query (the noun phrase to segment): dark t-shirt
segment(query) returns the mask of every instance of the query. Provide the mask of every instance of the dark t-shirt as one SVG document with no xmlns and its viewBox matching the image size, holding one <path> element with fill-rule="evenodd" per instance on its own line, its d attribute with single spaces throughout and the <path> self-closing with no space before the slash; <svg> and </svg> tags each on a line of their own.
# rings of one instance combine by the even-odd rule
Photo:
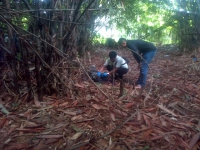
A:
<svg viewBox="0 0 200 150">
<path fill-rule="evenodd" d="M 127 40 L 127 47 L 132 50 L 132 53 L 137 62 L 139 63 L 141 62 L 141 58 L 138 54 L 142 55 L 142 54 L 153 51 L 156 51 L 156 48 L 153 43 L 148 42 L 143 40 L 139 40 L 139 39 L 137 40 Z"/>
<path fill-rule="evenodd" d="M 127 40 L 127 47 L 132 50 L 137 51 L 140 53 L 143 53 L 151 51 L 156 51 L 156 48 L 153 43 L 148 42 L 143 40 Z"/>
</svg>

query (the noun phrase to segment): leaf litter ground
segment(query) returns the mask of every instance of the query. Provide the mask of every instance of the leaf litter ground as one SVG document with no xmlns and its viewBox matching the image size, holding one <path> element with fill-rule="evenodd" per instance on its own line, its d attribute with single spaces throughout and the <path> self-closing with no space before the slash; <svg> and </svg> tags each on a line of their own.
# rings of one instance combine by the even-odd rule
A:
<svg viewBox="0 0 200 150">
<path fill-rule="evenodd" d="M 75 91 L 66 92 L 66 96 L 60 97 L 54 94 L 51 96 L 45 96 L 43 102 L 38 101 L 36 97 L 32 103 L 26 103 L 26 95 L 17 98 L 12 96 L 8 93 L 2 93 L 1 104 L 12 113 L 6 116 L 0 112 L 0 149 L 11 150 L 25 149 L 28 150 L 58 149 L 99 150 L 127 150 L 125 149 L 136 150 L 185 150 L 190 149 L 195 150 L 199 149 L 200 143 L 199 139 L 200 123 L 200 119 L 199 115 L 200 109 L 200 62 L 194 61 L 187 55 L 177 56 L 172 53 L 168 56 L 166 53 L 159 51 L 151 64 L 146 88 L 142 92 L 134 88 L 134 83 L 137 79 L 139 71 L 137 69 L 135 61 L 129 52 L 118 51 L 119 55 L 127 57 L 130 61 L 129 66 L 130 66 L 128 74 L 124 76 L 125 80 L 124 96 L 119 97 L 119 82 L 115 80 L 115 86 L 108 82 L 96 82 L 95 84 L 88 79 L 81 69 L 72 76 L 74 84 Z M 83 63 L 86 69 L 95 64 L 99 69 L 106 59 L 107 51 L 98 51 L 90 55 L 92 56 L 86 60 L 91 60 Z"/>
</svg>

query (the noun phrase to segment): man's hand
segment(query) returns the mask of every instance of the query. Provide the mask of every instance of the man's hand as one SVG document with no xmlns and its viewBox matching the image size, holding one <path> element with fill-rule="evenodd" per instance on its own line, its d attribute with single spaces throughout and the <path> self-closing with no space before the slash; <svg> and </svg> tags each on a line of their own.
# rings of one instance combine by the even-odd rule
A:
<svg viewBox="0 0 200 150">
<path fill-rule="evenodd" d="M 99 69 L 100 72 L 104 72 L 102 71 L 106 68 L 103 66 Z"/>
</svg>

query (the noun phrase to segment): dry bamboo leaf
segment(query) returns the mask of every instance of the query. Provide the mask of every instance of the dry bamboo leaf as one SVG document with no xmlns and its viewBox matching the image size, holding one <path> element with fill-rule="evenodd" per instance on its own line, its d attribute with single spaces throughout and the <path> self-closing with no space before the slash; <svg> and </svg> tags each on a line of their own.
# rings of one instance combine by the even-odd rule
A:
<svg viewBox="0 0 200 150">
<path fill-rule="evenodd" d="M 77 140 L 83 133 L 84 132 L 79 132 L 77 133 L 70 138 L 68 139 L 73 140 Z"/>
<path fill-rule="evenodd" d="M 135 103 L 136 102 L 132 102 L 127 104 L 126 104 L 125 108 L 127 108 L 132 107 Z"/>
<path fill-rule="evenodd" d="M 167 124 L 165 120 L 163 119 L 161 119 L 161 125 L 167 127 Z"/>
<path fill-rule="evenodd" d="M 8 144 L 11 140 L 11 138 L 7 139 L 4 143 L 4 144 Z"/>
<path fill-rule="evenodd" d="M 3 118 L 0 122 L 0 129 L 2 129 L 8 120 L 6 119 L 8 118 Z"/>
<path fill-rule="evenodd" d="M 15 130 L 22 132 L 23 133 L 24 132 L 29 133 L 40 132 L 45 129 L 43 128 L 24 128 L 22 129 L 18 128 Z"/>
<path fill-rule="evenodd" d="M 74 116 L 78 114 L 75 112 L 71 112 L 59 109 L 57 110 L 60 111 L 68 115 L 71 115 Z"/>
<path fill-rule="evenodd" d="M 110 137 L 109 140 L 109 145 L 113 144 L 112 143 L 112 137 Z"/>
<path fill-rule="evenodd" d="M 24 124 L 24 127 L 37 127 L 38 125 L 36 123 L 28 121 L 27 120 Z"/>
<path fill-rule="evenodd" d="M 102 108 L 99 107 L 99 105 L 95 104 L 91 104 L 94 108 L 98 110 Z"/>
<path fill-rule="evenodd" d="M 110 115 L 112 120 L 115 121 L 116 121 L 115 115 L 111 112 Z"/>
<path fill-rule="evenodd" d="M 36 138 L 42 138 L 46 139 L 53 138 L 62 138 L 64 136 L 62 135 L 38 135 L 40 136 L 36 136 Z"/>
<path fill-rule="evenodd" d="M 195 134 L 192 138 L 189 143 L 189 147 L 191 148 L 196 144 L 199 139 L 200 135 L 200 133 L 196 133 L 198 134 Z"/>
<path fill-rule="evenodd" d="M 82 116 L 81 115 L 77 115 L 79 116 L 75 116 L 71 118 L 71 121 L 77 120 L 80 119 L 78 120 L 82 119 Z"/>
<path fill-rule="evenodd" d="M 127 114 L 117 109 L 112 110 L 114 111 L 114 113 L 124 117 L 125 116 L 127 116 Z"/>
<path fill-rule="evenodd" d="M 59 139 L 47 139 L 45 142 L 46 145 L 57 142 Z"/>
<path fill-rule="evenodd" d="M 90 94 L 87 94 L 86 96 L 86 100 L 89 101 L 91 98 Z"/>
<path fill-rule="evenodd" d="M 70 102 L 65 102 L 61 104 L 59 104 L 59 107 L 64 107 L 68 105 L 69 103 Z"/>
<path fill-rule="evenodd" d="M 20 128 L 20 130 L 19 135 L 23 135 L 22 128 L 23 130 L 23 123 L 21 123 Z"/>
<path fill-rule="evenodd" d="M 162 105 L 157 104 L 158 107 L 168 113 L 176 117 L 177 117 L 177 115 L 168 109 L 166 108 L 161 104 Z"/>
<path fill-rule="evenodd" d="M 153 129 L 148 129 L 150 130 L 145 131 L 142 137 L 144 140 L 147 140 L 151 137 L 149 136 L 153 131 Z"/>
<path fill-rule="evenodd" d="M 107 147 L 106 150 L 114 150 L 115 144 L 116 143 L 113 143 Z"/>
<path fill-rule="evenodd" d="M 168 107 L 173 107 L 179 103 L 178 101 L 174 102 L 173 102 L 169 104 L 168 103 Z"/>
<path fill-rule="evenodd" d="M 141 115 L 139 111 L 137 111 L 137 120 L 140 121 L 141 119 Z"/>
<path fill-rule="evenodd" d="M 39 142 L 34 148 L 34 150 L 41 150 L 44 144 L 44 142 L 43 141 L 39 141 Z"/>
<path fill-rule="evenodd" d="M 145 121 L 148 126 L 152 126 L 151 125 L 148 118 L 144 113 L 143 116 L 143 117 Z"/>
<path fill-rule="evenodd" d="M 11 144 L 5 149 L 8 150 L 17 150 L 26 149 L 31 146 L 27 143 L 13 143 L 15 144 Z"/>
<path fill-rule="evenodd" d="M 77 83 L 73 85 L 80 88 L 84 88 L 84 86 Z"/>
<path fill-rule="evenodd" d="M 191 150 L 199 150 L 199 148 L 200 148 L 198 143 L 196 143 L 192 148 Z"/>
<path fill-rule="evenodd" d="M 129 143 L 127 141 L 123 140 L 123 141 L 125 144 L 129 149 L 129 150 L 133 150 L 133 149 Z"/>
<path fill-rule="evenodd" d="M 76 106 L 79 102 L 79 100 L 75 100 L 73 103 L 73 106 Z"/>
<path fill-rule="evenodd" d="M 37 107 L 41 107 L 41 105 L 39 101 L 38 100 L 37 96 L 34 96 L 34 102 L 36 106 Z"/>
</svg>

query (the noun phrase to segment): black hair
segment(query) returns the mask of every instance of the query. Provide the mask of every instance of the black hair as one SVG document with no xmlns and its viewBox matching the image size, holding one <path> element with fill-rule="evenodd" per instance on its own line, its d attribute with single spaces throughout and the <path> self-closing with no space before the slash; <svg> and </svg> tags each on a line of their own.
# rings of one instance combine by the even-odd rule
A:
<svg viewBox="0 0 200 150">
<path fill-rule="evenodd" d="M 119 46 L 120 45 L 124 42 L 126 42 L 126 39 L 124 38 L 120 38 L 118 41 Z"/>
<path fill-rule="evenodd" d="M 110 51 L 109 54 L 110 59 L 115 58 L 116 58 L 117 54 L 117 52 L 115 51 Z"/>
</svg>

